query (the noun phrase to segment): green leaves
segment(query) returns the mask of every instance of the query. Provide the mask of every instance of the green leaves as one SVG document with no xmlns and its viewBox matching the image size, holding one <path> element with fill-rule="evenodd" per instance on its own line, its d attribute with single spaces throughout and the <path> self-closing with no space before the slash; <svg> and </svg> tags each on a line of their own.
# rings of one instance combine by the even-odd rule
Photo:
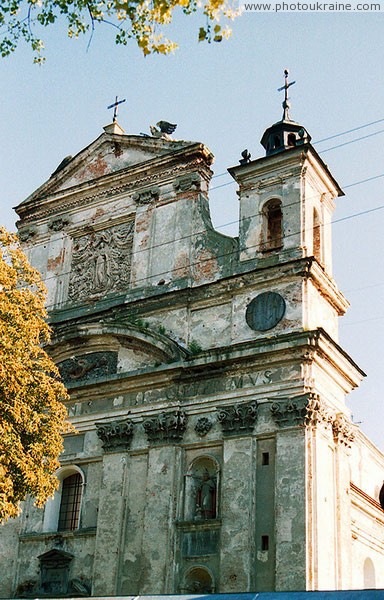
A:
<svg viewBox="0 0 384 600">
<path fill-rule="evenodd" d="M 28 494 L 35 496 L 37 505 L 41 506 L 56 488 L 57 482 L 54 473 L 59 465 L 58 457 L 62 450 L 62 433 L 68 429 L 67 414 L 63 401 L 68 398 L 66 391 L 60 380 L 58 371 L 54 364 L 40 344 L 49 342 L 50 331 L 46 321 L 45 301 L 46 293 L 38 272 L 30 266 L 19 246 L 16 237 L 0 227 L 0 522 L 18 514 L 20 501 Z"/>
<path fill-rule="evenodd" d="M 198 41 L 219 42 L 230 34 L 229 28 L 222 29 L 218 22 L 221 18 L 232 19 L 239 14 L 235 0 L 204 0 L 200 3 L 196 0 L 88 0 L 0 0 L 0 24 L 5 28 L 0 34 L 0 54 L 4 57 L 12 53 L 21 41 L 28 43 L 32 50 L 35 62 L 40 63 L 44 61 L 43 52 L 44 44 L 41 38 L 41 29 L 53 25 L 59 19 L 66 22 L 68 36 L 76 38 L 91 31 L 93 35 L 98 24 L 116 29 L 115 43 L 126 45 L 129 40 L 135 40 L 144 55 L 155 53 L 166 54 L 172 52 L 178 47 L 176 43 L 165 38 L 161 28 L 172 22 L 174 13 L 180 8 L 186 16 L 199 11 L 207 22 L 206 26 L 199 28 Z M 214 23 L 213 32 L 210 26 Z"/>
</svg>

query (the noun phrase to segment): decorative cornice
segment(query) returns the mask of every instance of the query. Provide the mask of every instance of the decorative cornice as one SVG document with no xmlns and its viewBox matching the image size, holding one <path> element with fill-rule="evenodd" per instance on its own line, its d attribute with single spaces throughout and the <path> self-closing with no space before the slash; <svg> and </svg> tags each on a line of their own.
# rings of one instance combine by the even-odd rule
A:
<svg viewBox="0 0 384 600">
<path fill-rule="evenodd" d="M 155 417 L 147 419 L 143 422 L 143 427 L 147 435 L 149 442 L 178 442 L 182 439 L 187 423 L 187 415 L 183 412 L 178 410 L 170 413 L 162 413 Z"/>
<path fill-rule="evenodd" d="M 218 420 L 221 424 L 223 432 L 226 435 L 245 433 L 249 433 L 253 430 L 257 417 L 257 403 L 254 401 L 249 403 L 237 404 L 220 409 L 217 416 Z"/>
<path fill-rule="evenodd" d="M 66 212 L 81 205 L 82 207 L 104 198 L 126 193 L 141 187 L 156 183 L 161 183 L 161 181 L 180 173 L 204 166 L 204 162 L 202 158 L 197 158 L 192 161 L 176 166 L 164 171 L 160 171 L 139 179 L 135 179 L 125 184 L 117 185 L 113 187 L 106 184 L 104 189 L 89 195 L 82 195 L 83 189 L 76 189 L 76 187 L 65 189 L 48 196 L 43 196 L 38 199 L 41 204 L 46 199 L 50 203 L 55 202 L 55 206 L 39 211 L 35 204 L 29 207 L 19 206 L 19 213 L 23 222 L 45 218 L 55 213 L 59 210 L 62 210 L 63 206 L 57 206 L 56 202 L 61 204 L 65 203 Z M 101 182 L 88 182 L 86 189 L 90 187 L 99 188 Z M 68 196 L 76 196 L 73 201 L 68 200 Z M 31 212 L 32 214 L 27 215 L 22 212 Z M 123 177 L 118 172 L 115 176 Z"/>
<path fill-rule="evenodd" d="M 104 423 L 96 423 L 97 433 L 98 437 L 102 440 L 104 452 L 114 452 L 123 451 L 129 449 L 132 440 L 134 427 L 132 421 L 128 419 L 123 420 Z"/>
</svg>

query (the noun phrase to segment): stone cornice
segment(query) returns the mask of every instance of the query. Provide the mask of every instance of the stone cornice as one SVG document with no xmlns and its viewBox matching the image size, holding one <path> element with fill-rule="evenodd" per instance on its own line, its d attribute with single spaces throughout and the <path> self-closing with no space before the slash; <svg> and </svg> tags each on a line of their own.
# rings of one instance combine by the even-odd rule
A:
<svg viewBox="0 0 384 600">
<path fill-rule="evenodd" d="M 311 257 L 308 261 L 303 274 L 309 279 L 310 279 L 315 287 L 337 312 L 339 316 L 344 315 L 349 306 L 349 302 L 339 290 L 335 282 L 324 270 L 314 257 Z"/>
<path fill-rule="evenodd" d="M 200 169 L 208 182 L 212 174 L 209 166 L 212 156 L 203 144 L 196 143 L 175 151 L 138 164 L 132 165 L 122 169 L 62 190 L 49 192 L 49 179 L 46 191 L 43 185 L 25 201 L 15 209 L 24 222 L 40 220 L 57 213 L 65 213 L 80 206 L 85 206 L 98 200 L 132 191 L 136 191 L 166 182 L 172 182 L 177 175 L 185 173 L 193 169 Z"/>
</svg>

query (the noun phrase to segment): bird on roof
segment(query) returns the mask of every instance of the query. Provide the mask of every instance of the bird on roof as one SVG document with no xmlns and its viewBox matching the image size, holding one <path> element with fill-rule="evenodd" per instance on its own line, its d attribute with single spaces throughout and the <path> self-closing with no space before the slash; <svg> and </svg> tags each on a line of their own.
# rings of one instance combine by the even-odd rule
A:
<svg viewBox="0 0 384 600">
<path fill-rule="evenodd" d="M 153 137 L 161 138 L 167 140 L 171 139 L 170 136 L 177 128 L 177 124 L 173 124 L 163 120 L 157 122 L 156 127 L 150 124 L 150 130 Z"/>
</svg>

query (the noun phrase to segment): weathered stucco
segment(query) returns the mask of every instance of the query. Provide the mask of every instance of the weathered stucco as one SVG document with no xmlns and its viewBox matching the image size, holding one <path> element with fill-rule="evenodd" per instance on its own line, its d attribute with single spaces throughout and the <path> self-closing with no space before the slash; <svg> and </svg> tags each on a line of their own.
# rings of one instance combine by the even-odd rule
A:
<svg viewBox="0 0 384 600">
<path fill-rule="evenodd" d="M 282 590 L 343 589 L 384 585 L 383 513 L 377 501 L 384 474 L 384 457 L 353 425 L 345 399 L 365 375 L 338 345 L 338 319 L 349 306 L 331 276 L 330 221 L 339 187 L 309 143 L 230 169 L 239 186 L 240 210 L 239 238 L 226 237 L 213 229 L 207 204 L 212 154 L 201 144 L 123 135 L 115 126 L 66 164 L 18 208 L 20 236 L 34 266 L 40 270 L 48 288 L 48 306 L 54 334 L 50 350 L 69 389 L 68 413 L 79 433 L 66 437 L 59 475 L 64 482 L 66 473 L 81 473 L 83 484 L 79 525 L 70 531 L 57 531 L 61 489 L 42 511 L 27 499 L 21 517 L 1 529 L 0 564 L 6 574 L 0 581 L 0 596 L 37 596 L 45 591 L 38 557 L 50 551 L 69 560 L 66 583 L 54 583 L 74 596 L 82 586 L 93 596 Z M 265 206 L 276 198 L 281 204 L 283 238 L 279 247 L 267 248 Z M 255 322 L 248 315 L 259 298 L 274 298 L 284 310 L 276 318 L 276 305 L 269 303 Z M 315 215 L 322 220 L 322 233 L 316 242 Z"/>
</svg>

